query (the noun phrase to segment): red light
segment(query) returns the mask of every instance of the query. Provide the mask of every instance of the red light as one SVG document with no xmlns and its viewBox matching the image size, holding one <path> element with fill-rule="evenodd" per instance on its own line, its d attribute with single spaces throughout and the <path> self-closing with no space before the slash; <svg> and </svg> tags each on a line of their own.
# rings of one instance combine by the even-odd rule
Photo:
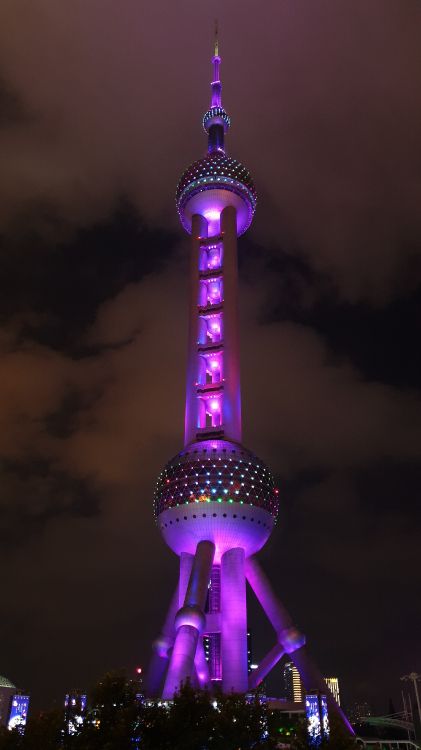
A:
<svg viewBox="0 0 421 750">
<path fill-rule="evenodd" d="M 142 672 L 142 668 L 141 667 L 137 667 L 136 669 L 136 673 L 139 674 L 143 673 Z"/>
</svg>

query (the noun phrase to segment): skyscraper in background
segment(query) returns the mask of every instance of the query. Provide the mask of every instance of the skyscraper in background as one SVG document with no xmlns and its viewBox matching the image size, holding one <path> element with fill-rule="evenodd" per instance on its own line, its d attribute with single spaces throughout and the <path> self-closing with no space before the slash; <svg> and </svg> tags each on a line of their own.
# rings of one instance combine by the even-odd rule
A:
<svg viewBox="0 0 421 750">
<path fill-rule="evenodd" d="M 76 735 L 81 729 L 85 719 L 87 700 L 87 696 L 83 691 L 75 690 L 67 694 L 66 694 L 64 703 L 65 715 L 65 733 L 71 736 Z"/>
<path fill-rule="evenodd" d="M 325 681 L 333 696 L 338 704 L 339 705 L 341 705 L 340 698 L 339 681 L 337 677 L 327 677 L 326 676 Z"/>
<path fill-rule="evenodd" d="M 299 703 L 303 702 L 304 698 L 304 691 L 299 673 L 296 667 L 292 661 L 286 661 L 283 667 L 283 684 L 285 697 L 292 702 Z"/>
</svg>

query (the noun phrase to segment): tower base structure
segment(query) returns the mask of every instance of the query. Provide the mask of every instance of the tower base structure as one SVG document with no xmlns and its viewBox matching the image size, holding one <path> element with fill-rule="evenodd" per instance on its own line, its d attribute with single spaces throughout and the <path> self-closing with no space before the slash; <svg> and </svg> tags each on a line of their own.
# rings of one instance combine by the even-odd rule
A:
<svg viewBox="0 0 421 750">
<path fill-rule="evenodd" d="M 319 691 L 327 695 L 329 711 L 337 716 L 348 733 L 355 734 L 349 722 L 308 652 L 304 635 L 297 629 L 284 605 L 276 596 L 269 581 L 255 556 L 245 558 L 244 549 L 237 547 L 224 552 L 219 565 L 214 565 L 215 545 L 209 541 L 200 541 L 197 546 L 195 555 L 181 556 L 179 591 L 186 590 L 178 611 L 175 615 L 173 601 L 161 635 L 155 643 L 155 651 L 148 677 L 147 689 L 150 696 L 171 700 L 186 680 L 200 687 L 210 689 L 221 681 L 213 676 L 204 655 L 204 640 L 206 636 L 211 645 L 219 644 L 217 654 L 211 654 L 210 661 L 214 671 L 222 676 L 222 689 L 224 693 L 245 693 L 255 690 L 286 653 L 299 671 L 306 692 Z M 247 627 L 246 580 L 250 586 L 275 632 L 275 643 L 255 671 L 248 675 L 247 662 Z M 188 582 L 186 587 L 186 563 L 190 570 Z"/>
</svg>

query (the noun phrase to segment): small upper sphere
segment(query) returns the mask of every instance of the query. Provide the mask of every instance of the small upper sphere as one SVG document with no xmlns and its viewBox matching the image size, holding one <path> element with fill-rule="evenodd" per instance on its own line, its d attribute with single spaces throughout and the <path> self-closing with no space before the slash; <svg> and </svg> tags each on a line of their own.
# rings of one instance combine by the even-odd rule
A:
<svg viewBox="0 0 421 750">
<path fill-rule="evenodd" d="M 268 539 L 278 514 L 278 494 L 272 474 L 263 462 L 241 445 L 225 440 L 208 440 L 191 444 L 169 461 L 159 476 L 155 493 L 155 514 L 166 543 L 178 554 L 184 551 L 194 554 L 198 542 L 206 539 L 214 542 L 216 549 L 215 561 L 219 560 L 224 551 L 238 546 L 244 548 L 246 557 L 258 551 Z"/>
<path fill-rule="evenodd" d="M 222 151 L 212 151 L 203 158 L 193 163 L 184 173 L 179 181 L 176 193 L 176 203 L 181 222 L 186 231 L 191 233 L 192 216 L 197 213 L 209 218 L 221 213 L 224 208 L 230 205 L 235 206 L 237 213 L 237 229 L 238 235 L 243 234 L 251 224 L 255 210 L 257 198 L 254 183 L 248 170 L 239 162 L 229 157 Z"/>
<path fill-rule="evenodd" d="M 222 125 L 226 134 L 230 126 L 230 119 L 227 113 L 222 107 L 218 106 L 214 106 L 206 112 L 203 118 L 203 126 L 206 133 L 209 133 L 210 127 L 213 125 Z"/>
</svg>

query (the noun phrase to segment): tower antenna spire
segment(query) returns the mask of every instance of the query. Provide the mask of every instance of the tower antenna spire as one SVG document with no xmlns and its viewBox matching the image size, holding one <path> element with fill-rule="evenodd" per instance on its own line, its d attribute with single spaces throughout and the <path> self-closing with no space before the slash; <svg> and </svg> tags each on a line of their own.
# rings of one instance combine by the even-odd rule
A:
<svg viewBox="0 0 421 750">
<path fill-rule="evenodd" d="M 224 141 L 224 135 L 228 131 L 230 124 L 230 120 L 222 105 L 222 87 L 220 73 L 220 68 L 221 58 L 219 53 L 218 22 L 215 18 L 214 35 L 214 53 L 212 59 L 212 65 L 213 75 L 211 83 L 211 97 L 210 108 L 204 116 L 203 123 L 205 130 L 208 134 L 208 152 L 213 152 L 218 151 L 225 154 Z"/>
</svg>

